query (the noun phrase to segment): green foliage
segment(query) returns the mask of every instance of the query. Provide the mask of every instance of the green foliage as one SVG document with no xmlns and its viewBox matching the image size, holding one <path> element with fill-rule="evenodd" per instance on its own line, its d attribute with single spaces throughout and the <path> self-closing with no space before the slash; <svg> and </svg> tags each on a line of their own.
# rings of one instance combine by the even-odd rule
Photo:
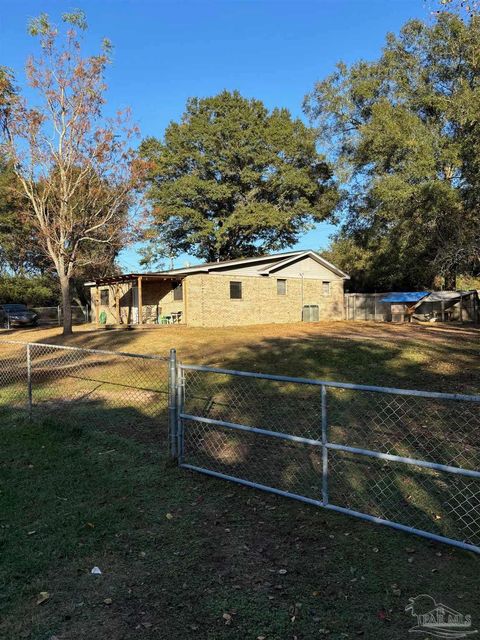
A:
<svg viewBox="0 0 480 640">
<path fill-rule="evenodd" d="M 428 25 L 416 20 L 409 21 L 398 36 L 388 35 L 382 57 L 371 63 L 360 61 L 349 67 L 339 64 L 335 73 L 317 85 L 305 102 L 306 111 L 317 123 L 321 139 L 331 145 L 337 172 L 348 188 L 343 224 L 332 249 L 331 256 L 340 266 L 346 268 L 362 286 L 370 288 L 421 287 L 430 286 L 439 275 L 444 276 L 446 285 L 454 286 L 456 273 L 474 273 L 480 269 L 480 224 L 479 207 L 480 181 L 480 19 L 472 18 L 468 23 L 451 14 L 440 14 L 434 24 Z"/>
<path fill-rule="evenodd" d="M 66 12 L 62 14 L 62 21 L 70 24 L 77 27 L 81 30 L 87 30 L 88 26 L 85 12 L 80 9 L 76 9 L 71 12 Z"/>
<path fill-rule="evenodd" d="M 37 235 L 31 222 L 25 214 L 26 202 L 20 191 L 17 178 L 9 165 L 0 163 L 0 273 L 5 272 L 18 275 L 35 274 L 44 270 L 46 266 L 46 258 L 40 250 Z"/>
<path fill-rule="evenodd" d="M 0 133 L 6 130 L 6 125 L 10 112 L 13 99 L 15 95 L 14 76 L 12 70 L 7 67 L 0 65 Z"/>
<path fill-rule="evenodd" d="M 59 302 L 59 291 L 57 282 L 51 277 L 47 275 L 41 276 L 28 276 L 0 275 L 0 304 L 9 303 L 22 303 L 34 306 L 56 306 Z"/>
<path fill-rule="evenodd" d="M 27 30 L 29 34 L 33 36 L 44 35 L 50 31 L 51 25 L 48 14 L 43 13 L 38 16 L 31 18 L 28 23 Z"/>
<path fill-rule="evenodd" d="M 314 222 L 327 219 L 336 204 L 338 197 L 329 166 L 316 150 L 314 132 L 298 120 L 294 120 L 286 109 L 275 109 L 270 113 L 261 101 L 242 97 L 238 92 L 224 91 L 215 97 L 190 99 L 180 122 L 168 125 L 163 142 L 154 138 L 145 139 L 141 147 L 141 154 L 150 164 L 148 196 L 152 204 L 163 248 L 159 253 L 190 252 L 207 261 L 252 255 L 289 246 Z"/>
</svg>

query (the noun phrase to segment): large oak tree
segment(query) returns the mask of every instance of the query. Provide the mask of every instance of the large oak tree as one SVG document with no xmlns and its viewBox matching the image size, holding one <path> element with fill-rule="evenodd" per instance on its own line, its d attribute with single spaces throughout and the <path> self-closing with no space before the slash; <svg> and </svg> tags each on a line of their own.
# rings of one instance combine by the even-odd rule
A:
<svg viewBox="0 0 480 640">
<path fill-rule="evenodd" d="M 330 168 L 316 149 L 315 133 L 298 119 L 293 119 L 286 109 L 268 110 L 261 101 L 242 97 L 238 92 L 225 91 L 213 97 L 190 99 L 180 122 L 170 123 L 162 140 L 147 138 L 141 146 L 141 155 L 150 162 L 148 194 L 158 228 L 152 241 L 159 244 L 160 254 L 169 255 L 187 252 L 210 261 L 247 256 L 291 246 L 311 224 L 327 219 L 337 202 L 337 191 Z"/>
<path fill-rule="evenodd" d="M 378 60 L 371 62 L 360 61 L 350 66 L 340 64 L 332 75 L 317 84 L 306 100 L 306 110 L 318 127 L 320 139 L 331 148 L 337 174 L 347 187 L 344 223 L 330 254 L 343 267 L 354 275 L 361 286 L 372 288 L 427 287 L 442 278 L 447 288 L 454 288 L 458 273 L 473 273 L 480 268 L 480 20 L 474 16 L 465 20 L 453 14 L 440 13 L 432 24 L 410 20 L 397 36 L 389 34 L 382 54 Z"/>
</svg>

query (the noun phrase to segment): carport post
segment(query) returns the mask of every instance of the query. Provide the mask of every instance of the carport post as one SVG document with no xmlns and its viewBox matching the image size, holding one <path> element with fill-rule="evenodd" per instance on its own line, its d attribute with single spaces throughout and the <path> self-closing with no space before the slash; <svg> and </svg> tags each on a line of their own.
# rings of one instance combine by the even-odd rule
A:
<svg viewBox="0 0 480 640">
<path fill-rule="evenodd" d="M 177 363 L 176 350 L 171 348 L 169 359 L 168 390 L 168 418 L 170 454 L 173 460 L 177 458 Z"/>
<path fill-rule="evenodd" d="M 30 421 L 32 417 L 32 386 L 31 363 L 31 346 L 28 342 L 26 348 L 27 372 L 27 398 L 28 414 Z"/>
</svg>

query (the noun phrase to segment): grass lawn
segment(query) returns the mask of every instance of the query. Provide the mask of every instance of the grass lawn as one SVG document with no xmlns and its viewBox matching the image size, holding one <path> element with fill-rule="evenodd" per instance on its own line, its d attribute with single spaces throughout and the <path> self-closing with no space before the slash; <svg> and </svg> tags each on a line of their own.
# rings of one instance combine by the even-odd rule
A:
<svg viewBox="0 0 480 640">
<path fill-rule="evenodd" d="M 176 638 L 293 640 L 357 638 L 404 640 L 416 620 L 404 610 L 409 598 L 424 593 L 463 613 L 472 615 L 472 627 L 480 629 L 480 556 L 295 502 L 179 470 L 165 456 L 164 440 L 131 438 L 127 430 L 101 432 L 78 420 L 68 426 L 51 421 L 33 424 L 3 418 L 0 428 L 0 638 L 40 640 Z M 355 323 L 319 323 L 208 330 L 178 327 L 139 331 L 105 331 L 77 330 L 66 344 L 86 347 L 161 354 L 176 346 L 181 361 L 225 367 L 362 383 L 469 393 L 480 393 L 480 331 L 468 327 L 396 326 Z M 57 329 L 5 332 L 7 338 L 57 343 L 64 341 Z M 101 567 L 101 576 L 90 575 L 93 566 Z M 43 603 L 37 604 L 41 592 L 49 594 Z"/>
<path fill-rule="evenodd" d="M 167 355 L 170 348 L 176 348 L 180 360 L 189 363 L 350 382 L 453 392 L 480 393 L 480 328 L 469 325 L 398 325 L 383 323 L 344 322 L 322 322 L 313 324 L 267 325 L 213 329 L 170 326 L 140 330 L 94 330 L 90 325 L 76 327 L 73 335 L 64 339 L 59 328 L 20 330 L 9 332 L 0 330 L 0 338 L 118 350 L 140 353 Z"/>
<path fill-rule="evenodd" d="M 472 614 L 474 625 L 480 625 L 479 558 L 474 555 L 315 508 L 178 470 L 170 465 L 157 448 L 110 435 L 49 424 L 33 426 L 20 423 L 1 426 L 0 475 L 0 540 L 2 561 L 0 571 L 0 638 L 50 640 L 157 638 L 265 639 L 356 638 L 405 639 L 414 621 L 404 610 L 409 598 L 424 592 L 460 611 Z M 50 594 L 45 603 L 37 604 L 41 592 Z M 90 575 L 94 566 L 100 567 L 102 576 Z"/>
</svg>

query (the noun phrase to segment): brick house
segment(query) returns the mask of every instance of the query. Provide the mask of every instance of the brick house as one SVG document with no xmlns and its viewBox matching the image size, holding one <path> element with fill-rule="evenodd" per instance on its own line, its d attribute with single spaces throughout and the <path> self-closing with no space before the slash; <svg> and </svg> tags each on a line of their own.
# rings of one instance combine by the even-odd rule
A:
<svg viewBox="0 0 480 640">
<path fill-rule="evenodd" d="M 102 278 L 85 284 L 91 289 L 92 320 L 100 324 L 128 325 L 139 324 L 159 324 L 177 322 L 191 326 L 220 326 L 294 322 L 303 320 L 342 319 L 344 315 L 344 281 L 350 277 L 313 251 L 292 251 L 272 255 L 204 264 L 161 272 L 123 275 L 109 278 Z"/>
</svg>

